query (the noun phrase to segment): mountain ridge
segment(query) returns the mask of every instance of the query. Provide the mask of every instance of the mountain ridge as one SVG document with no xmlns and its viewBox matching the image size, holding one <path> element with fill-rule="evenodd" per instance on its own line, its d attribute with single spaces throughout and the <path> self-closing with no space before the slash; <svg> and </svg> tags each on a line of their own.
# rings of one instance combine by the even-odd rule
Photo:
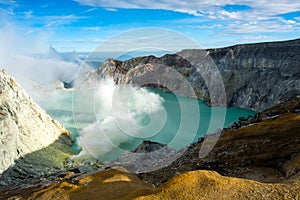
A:
<svg viewBox="0 0 300 200">
<path fill-rule="evenodd" d="M 136 84 L 135 80 L 145 77 L 159 65 L 163 65 L 176 70 L 187 80 L 195 92 L 196 97 L 204 99 L 207 104 L 212 103 L 211 98 L 207 83 L 213 81 L 210 77 L 216 77 L 220 74 L 225 87 L 226 99 L 226 106 L 231 107 L 236 106 L 238 107 L 260 111 L 297 96 L 300 94 L 300 39 L 286 41 L 236 45 L 228 47 L 203 50 L 199 49 L 188 50 L 190 49 L 183 50 L 175 54 L 167 54 L 158 58 L 154 56 L 146 56 L 134 58 L 124 61 L 115 60 L 111 58 L 107 60 L 94 71 L 89 72 L 85 81 L 78 83 L 85 85 L 91 85 L 96 84 L 98 79 L 107 76 L 112 77 L 117 84 Z M 157 76 L 163 76 L 166 83 L 173 78 L 170 75 L 157 73 Z M 147 85 L 147 87 L 158 88 L 164 88 L 158 80 L 157 84 Z M 184 96 L 184 89 L 180 89 L 177 93 Z M 217 67 L 218 71 L 210 70 L 213 66 Z M 204 67 L 207 61 L 211 67 Z M 182 80 L 177 80 L 178 83 L 182 85 Z M 193 66 L 195 62 L 197 66 Z"/>
</svg>

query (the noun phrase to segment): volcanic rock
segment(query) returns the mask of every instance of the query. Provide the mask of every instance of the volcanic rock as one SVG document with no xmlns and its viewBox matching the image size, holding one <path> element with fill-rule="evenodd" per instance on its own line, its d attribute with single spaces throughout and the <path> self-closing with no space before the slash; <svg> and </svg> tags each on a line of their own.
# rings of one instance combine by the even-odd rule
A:
<svg viewBox="0 0 300 200">
<path fill-rule="evenodd" d="M 172 55 L 168 54 L 159 58 L 152 56 L 139 57 L 124 61 L 120 61 L 112 59 L 107 60 L 96 70 L 87 74 L 84 81 L 87 85 L 91 85 L 97 81 L 99 77 L 106 76 L 112 77 L 117 84 L 134 84 L 147 87 L 158 88 L 168 88 L 173 92 L 185 96 L 203 98 L 208 105 L 213 102 L 222 106 L 233 106 L 260 111 L 273 106 L 284 101 L 300 95 L 300 39 L 288 41 L 238 45 L 222 48 L 202 50 L 185 50 Z M 170 73 L 168 67 L 176 70 L 183 75 L 181 78 L 174 78 L 174 73 Z M 185 87 L 184 81 L 188 82 L 194 92 L 185 92 L 190 88 Z M 223 87 L 225 87 L 226 99 L 217 94 L 222 94 Z M 224 86 L 220 85 L 216 80 L 220 79 Z M 147 80 L 150 76 L 152 80 Z M 165 71 L 162 71 L 164 65 Z"/>
<path fill-rule="evenodd" d="M 0 153 L 0 173 L 4 172 L 0 180 L 2 184 L 6 184 L 8 182 L 2 180 L 7 178 L 11 179 L 15 177 L 22 177 L 26 178 L 32 172 L 36 171 L 39 163 L 44 166 L 44 169 L 40 168 L 40 173 L 46 173 L 49 169 L 46 167 L 62 167 L 64 158 L 69 157 L 72 153 L 69 147 L 72 143 L 72 139 L 69 132 L 61 125 L 56 121 L 50 118 L 43 109 L 33 102 L 29 96 L 25 92 L 5 70 L 1 70 L 0 73 Z"/>
</svg>

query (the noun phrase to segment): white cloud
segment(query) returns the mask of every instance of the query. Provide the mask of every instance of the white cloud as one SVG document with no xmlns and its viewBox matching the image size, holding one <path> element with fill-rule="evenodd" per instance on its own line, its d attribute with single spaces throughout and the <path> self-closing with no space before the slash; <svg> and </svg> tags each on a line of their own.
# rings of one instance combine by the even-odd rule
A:
<svg viewBox="0 0 300 200">
<path fill-rule="evenodd" d="M 292 20 L 286 20 L 278 16 L 281 14 L 293 12 L 300 10 L 300 1 L 287 0 L 273 1 L 272 2 L 265 0 L 254 1 L 246 0 L 217 0 L 213 1 L 209 0 L 196 1 L 178 0 L 168 1 L 170 0 L 113 0 L 109 1 L 105 0 L 73 0 L 85 5 L 108 8 L 132 8 L 155 9 L 162 9 L 185 13 L 196 16 L 201 16 L 201 20 L 206 19 L 204 20 L 210 21 L 221 20 L 230 24 L 227 28 L 227 33 L 241 33 L 272 32 L 291 32 L 299 30 L 298 23 L 299 17 Z M 249 10 L 239 11 L 227 11 L 221 7 L 227 5 L 244 5 L 249 7 Z M 200 24 L 199 28 L 201 28 Z"/>
<path fill-rule="evenodd" d="M 284 24 L 291 25 L 297 25 L 297 22 L 293 20 L 287 20 L 281 19 L 281 20 Z"/>
<path fill-rule="evenodd" d="M 230 34 L 252 33 L 288 33 L 298 31 L 300 31 L 300 27 L 299 23 L 297 23 L 289 24 L 292 22 L 287 22 L 287 20 L 283 21 L 282 20 L 274 21 L 268 20 L 270 21 L 257 21 L 245 23 L 241 22 L 229 24 L 225 33 Z"/>
<path fill-rule="evenodd" d="M 98 31 L 102 28 L 98 26 L 94 26 L 96 27 L 84 27 L 83 30 L 88 31 Z"/>
<path fill-rule="evenodd" d="M 0 4 L 9 5 L 17 5 L 16 1 L 12 0 L 0 0 Z"/>
<path fill-rule="evenodd" d="M 245 19 L 246 12 L 229 12 L 224 10 L 218 9 L 213 9 L 215 10 L 204 12 L 203 12 L 205 16 L 206 16 L 211 19 L 215 19 L 226 20 L 230 19 L 237 20 L 241 20 Z"/>
<path fill-rule="evenodd" d="M 0 17 L 2 17 L 1 15 L 15 15 L 14 9 L 19 6 L 16 1 L 12 0 L 0 0 L 0 13 Z M 3 20 L 2 18 L 1 20 Z"/>
<path fill-rule="evenodd" d="M 251 35 L 243 37 L 243 40 L 249 41 L 253 42 L 251 41 L 259 41 L 272 40 L 276 40 L 277 38 L 273 36 L 261 35 Z"/>
<path fill-rule="evenodd" d="M 224 28 L 224 25 L 220 24 L 204 24 L 200 25 L 195 25 L 187 26 L 185 27 L 191 28 L 206 29 L 211 29 Z"/>
<path fill-rule="evenodd" d="M 117 10 L 118 9 L 112 8 L 106 8 L 107 11 L 116 12 Z"/>
<path fill-rule="evenodd" d="M 25 27 L 21 27 L 11 23 L 0 28 L 0 46 L 5 48 L 0 48 L 0 69 L 6 69 L 25 89 L 30 87 L 29 80 L 42 84 L 50 83 L 55 80 L 70 81 L 75 77 L 73 77 L 78 67 L 76 63 L 64 61 L 61 57 L 51 57 L 48 53 L 50 44 L 48 42 L 48 37 L 47 33 L 34 34 L 35 37 L 28 37 Z"/>
<path fill-rule="evenodd" d="M 26 19 L 28 19 L 32 17 L 33 17 L 33 12 L 34 11 L 30 10 L 23 13 L 23 14 Z"/>
<path fill-rule="evenodd" d="M 83 18 L 85 17 L 81 17 L 74 15 L 64 15 L 60 16 L 50 16 L 36 17 L 36 19 L 43 21 L 45 23 L 44 28 L 57 27 L 61 25 L 68 24 L 77 20 L 78 19 Z"/>
<path fill-rule="evenodd" d="M 97 8 L 91 8 L 85 11 L 81 12 L 81 13 L 85 14 L 83 13 L 89 13 L 93 11 L 97 10 Z"/>
<path fill-rule="evenodd" d="M 211 12 L 216 10 L 216 7 L 224 6 L 229 4 L 234 5 L 236 4 L 241 5 L 246 5 L 250 7 L 254 11 L 262 16 L 268 17 L 280 14 L 292 12 L 300 10 L 300 2 L 298 1 L 289 0 L 273 1 L 271 2 L 267 0 L 254 1 L 244 0 L 217 0 L 213 1 L 209 0 L 195 1 L 172 0 L 174 1 L 160 0 L 113 0 L 109 1 L 105 0 L 74 0 L 80 3 L 85 5 L 96 6 L 107 8 L 133 8 L 156 9 L 161 9 L 170 10 L 187 13 L 195 15 L 201 15 L 200 11 Z M 235 19 L 239 13 L 229 12 L 225 12 L 220 14 L 229 18 Z M 218 11 L 222 11 L 221 9 Z"/>
</svg>

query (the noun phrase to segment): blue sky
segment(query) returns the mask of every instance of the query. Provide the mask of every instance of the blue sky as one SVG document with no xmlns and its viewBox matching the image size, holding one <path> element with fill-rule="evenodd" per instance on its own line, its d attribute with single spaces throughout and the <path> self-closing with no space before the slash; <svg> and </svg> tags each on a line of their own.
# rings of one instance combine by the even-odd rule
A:
<svg viewBox="0 0 300 200">
<path fill-rule="evenodd" d="M 180 32 L 191 38 L 204 48 L 218 47 L 242 43 L 293 39 L 300 37 L 300 2 L 292 0 L 280 0 L 271 2 L 266 0 L 258 0 L 254 1 L 246 0 L 205 0 L 199 1 L 165 0 L 59 0 L 50 1 L 46 0 L 0 0 L 0 32 L 1 36 L 0 43 L 3 47 L 19 43 L 18 48 L 23 50 L 45 48 L 50 45 L 62 52 L 75 50 L 79 52 L 90 52 L 100 43 L 124 31 L 136 28 L 155 27 L 166 28 Z"/>
</svg>

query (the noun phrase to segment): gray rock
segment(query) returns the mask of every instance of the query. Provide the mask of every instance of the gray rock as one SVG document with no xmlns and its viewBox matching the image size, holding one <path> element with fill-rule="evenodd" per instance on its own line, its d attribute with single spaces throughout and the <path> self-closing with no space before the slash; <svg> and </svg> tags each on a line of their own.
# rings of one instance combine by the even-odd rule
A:
<svg viewBox="0 0 300 200">
<path fill-rule="evenodd" d="M 260 111 L 276 104 L 295 97 L 300 94 L 300 39 L 288 41 L 239 45 L 223 48 L 200 50 L 185 50 L 173 55 L 168 55 L 158 58 L 152 56 L 148 56 L 135 58 L 125 61 L 120 61 L 112 59 L 106 60 L 97 70 L 90 72 L 85 78 L 87 83 L 95 82 L 99 77 L 106 76 L 112 77 L 117 84 L 135 84 L 135 79 L 144 78 L 146 74 L 156 69 L 158 65 L 162 65 L 170 67 L 177 70 L 189 82 L 198 98 L 203 98 L 209 104 L 212 98 L 217 99 L 222 87 L 215 85 L 211 86 L 218 73 L 213 70 L 208 69 L 215 64 L 221 74 L 224 83 L 226 94 L 226 106 L 233 106 Z M 167 81 L 172 79 L 173 74 L 163 73 L 157 73 L 150 76 L 160 76 Z M 157 88 L 164 88 L 160 82 L 143 86 Z M 176 91 L 181 95 L 185 95 L 186 88 L 180 88 Z M 213 87 L 215 91 L 215 96 L 207 88 Z M 215 101 L 222 106 L 223 99 Z M 182 84 L 182 80 L 177 80 L 179 88 Z"/>
<path fill-rule="evenodd" d="M 167 146 L 166 144 L 162 144 L 157 142 L 147 141 L 149 140 L 144 140 L 141 144 L 131 151 L 131 152 L 136 153 L 148 153 L 157 151 Z"/>
<path fill-rule="evenodd" d="M 43 109 L 33 102 L 29 96 L 25 92 L 5 70 L 1 70 L 0 73 L 0 174 L 6 170 L 10 171 L 11 175 L 20 176 L 24 175 L 26 177 L 33 173 L 31 171 L 41 171 L 41 173 L 45 173 L 50 168 L 61 167 L 63 158 L 61 157 L 68 157 L 72 153 L 68 146 L 72 144 L 72 139 L 68 131 L 56 121 L 50 118 Z M 9 170 L 7 169 L 16 163 L 16 168 Z M 39 170 L 37 165 L 41 165 Z"/>
<path fill-rule="evenodd" d="M 164 144 L 148 141 L 144 141 L 133 150 L 124 152 L 119 156 L 117 160 L 113 161 L 109 161 L 105 163 L 105 165 L 113 168 L 117 166 L 121 166 L 128 171 L 135 173 L 139 173 L 153 171 L 160 169 L 169 165 L 181 156 L 186 151 L 187 147 L 181 149 L 177 151 L 171 148 Z"/>
</svg>

